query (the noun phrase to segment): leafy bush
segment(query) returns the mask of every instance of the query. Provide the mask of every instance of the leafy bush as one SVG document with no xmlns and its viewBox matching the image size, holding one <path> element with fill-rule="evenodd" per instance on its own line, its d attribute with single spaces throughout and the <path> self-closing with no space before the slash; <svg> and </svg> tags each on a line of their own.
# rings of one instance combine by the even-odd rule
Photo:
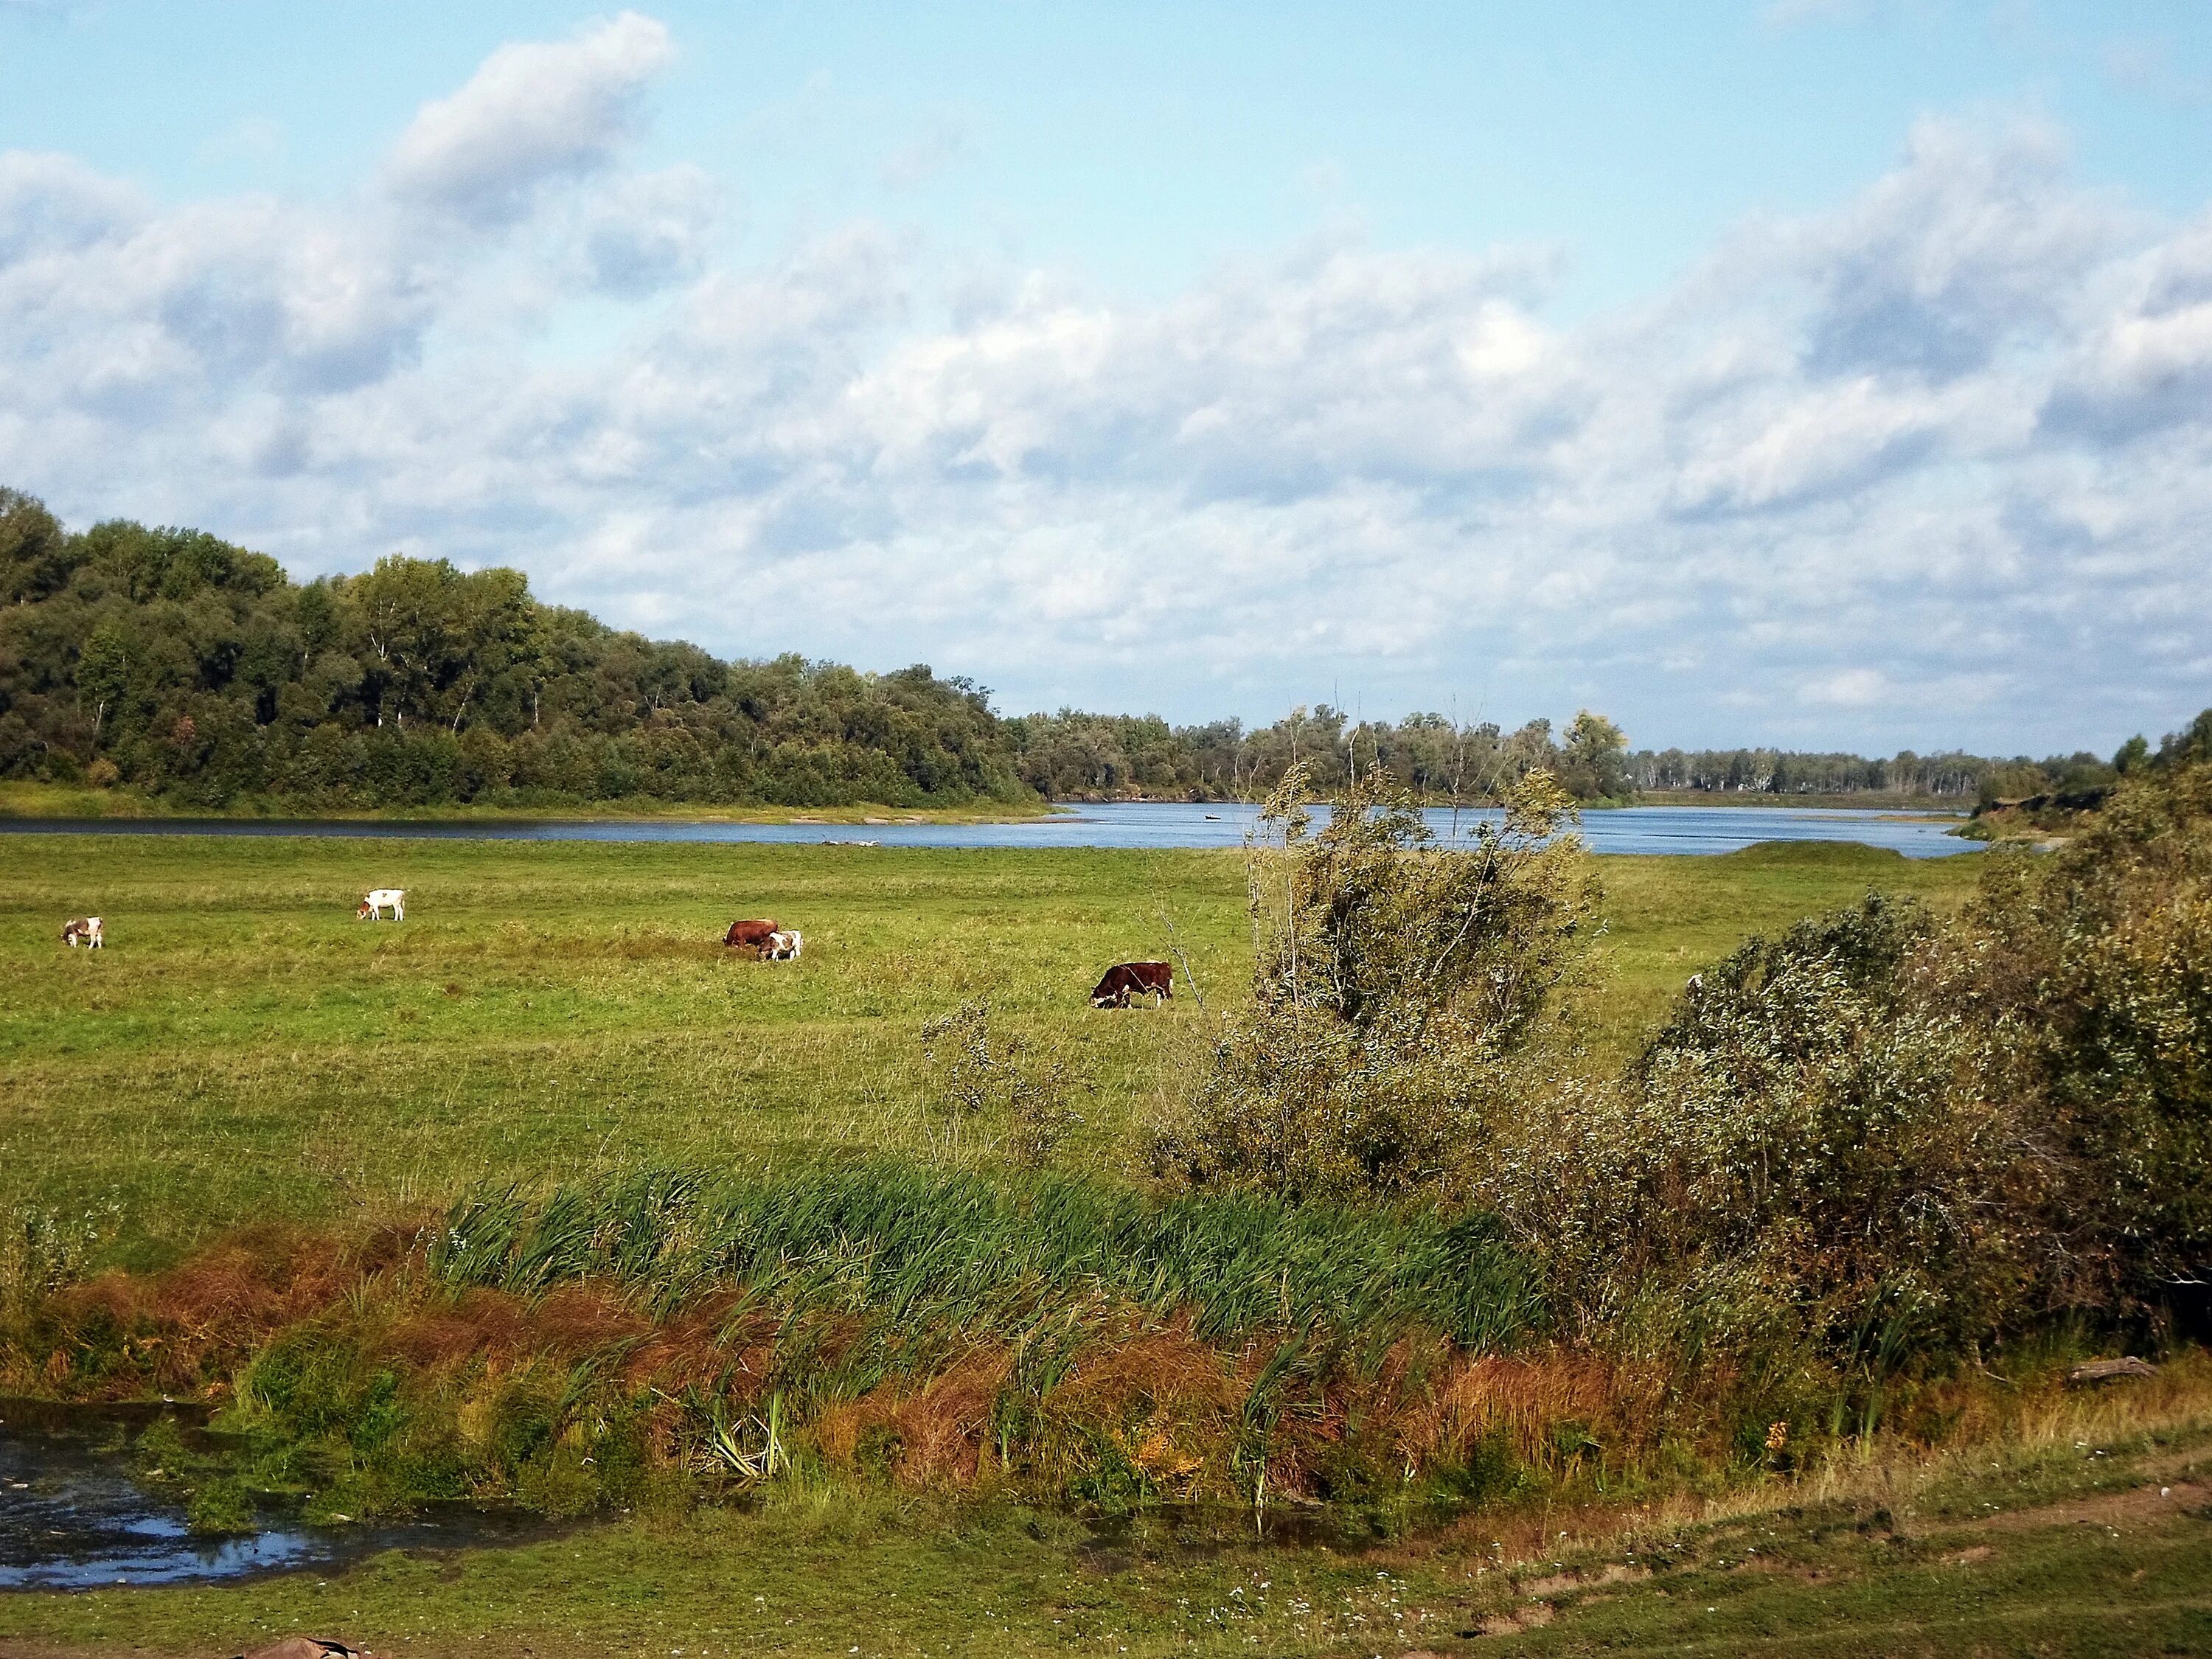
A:
<svg viewBox="0 0 2212 1659">
<path fill-rule="evenodd" d="M 1280 827 L 1280 849 L 1254 849 L 1249 864 L 1249 901 L 1257 946 L 1251 1005 L 1230 1019 L 1192 1109 L 1155 1135 L 1155 1163 L 1194 1182 L 1239 1181 L 1292 1198 L 1442 1192 L 1499 1107 L 1525 1082 L 1522 1059 L 1555 1006 L 1554 994 L 1595 933 L 1598 887 L 1581 842 L 1561 829 L 1572 822 L 1572 803 L 1545 772 L 1532 772 L 1510 793 L 1503 821 L 1480 823 L 1471 848 L 1436 848 L 1413 799 L 1371 777 L 1350 788 L 1318 834 L 1301 804 L 1306 777 L 1296 769 L 1267 804 L 1262 823 Z"/>
<path fill-rule="evenodd" d="M 1755 939 L 1692 982 L 1667 1025 L 1620 1079 L 1563 1087 L 1486 1160 L 1477 1190 L 1550 1264 L 1562 1303 L 1577 1310 L 1585 1334 L 1692 1358 L 1706 1347 L 1739 1355 L 1807 1342 L 1828 1353 L 1855 1353 L 1869 1340 L 1925 1355 L 1949 1352 L 2039 1307 L 2055 1254 L 2053 1200 L 2063 1187 L 2035 1120 L 1998 1081 L 2003 1070 L 1978 1021 L 1945 992 L 1948 939 L 1918 908 L 1872 896 L 1860 908 L 1802 923 L 1778 939 Z"/>
<path fill-rule="evenodd" d="M 2072 1200 L 2077 1252 L 2125 1297 L 2154 1297 L 2162 1284 L 2212 1277 L 2212 714 L 2165 744 L 2158 763 L 2130 774 L 2086 832 L 2046 857 L 1994 852 L 1961 943 L 1971 969 L 1962 985 L 1996 1046 L 2013 1061 L 2075 1174 Z"/>
<path fill-rule="evenodd" d="M 2212 1275 L 2212 766 L 2182 738 L 2129 775 L 2086 833 L 2054 854 L 1993 852 L 1967 913 L 1948 921 L 1882 896 L 1745 946 L 1692 981 L 1666 1026 L 1619 1079 L 1569 1079 L 1528 1097 L 1524 1115 L 1484 1140 L 1468 1191 L 1546 1263 L 1555 1307 L 1587 1338 L 1692 1365 L 1717 1355 L 1735 1366 L 1824 1364 L 1872 1376 L 1911 1365 L 1929 1369 L 2061 1316 L 2126 1316 L 2154 1306 L 2167 1287 Z"/>
</svg>

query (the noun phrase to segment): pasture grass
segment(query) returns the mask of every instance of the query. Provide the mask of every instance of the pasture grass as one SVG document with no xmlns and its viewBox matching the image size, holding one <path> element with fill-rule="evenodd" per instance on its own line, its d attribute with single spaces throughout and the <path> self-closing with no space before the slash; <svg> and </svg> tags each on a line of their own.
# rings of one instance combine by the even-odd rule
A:
<svg viewBox="0 0 2212 1659">
<path fill-rule="evenodd" d="M 1085 993 L 1109 962 L 1182 954 L 1215 1009 L 1242 992 L 1250 953 L 1241 856 L 1231 854 L 75 835 L 0 836 L 0 1207 L 84 1232 L 88 1261 L 156 1267 L 200 1237 L 248 1220 L 291 1219 L 321 1227 L 436 1209 L 487 1182 L 531 1187 L 650 1167 L 770 1166 L 872 1152 L 964 1167 L 996 1163 L 998 1126 L 963 1119 L 933 1093 L 918 1038 L 922 1022 L 970 997 L 988 1000 L 999 1023 L 1085 1081 L 1065 1166 L 1112 1181 L 1128 1171 L 1134 1127 L 1185 1085 L 1210 1024 L 1186 982 L 1163 1009 L 1094 1012 Z M 1863 848 L 1796 843 L 1714 857 L 1607 857 L 1607 924 L 1582 994 L 1597 1063 L 1615 1063 L 1658 1021 L 1685 977 L 1744 938 L 1885 886 L 1952 903 L 1972 884 L 1973 859 L 1917 862 Z M 806 933 L 803 962 L 763 965 L 720 948 L 721 929 L 736 915 L 771 915 Z M 357 922 L 353 903 L 372 884 L 409 890 L 404 924 Z M 61 947 L 60 921 L 88 912 L 106 918 L 110 945 L 99 954 Z"/>
<path fill-rule="evenodd" d="M 1133 1130 L 1201 1055 L 1208 1021 L 1187 993 L 1161 1011 L 1092 1013 L 1083 994 L 1108 961 L 1184 951 L 1215 1006 L 1241 989 L 1249 945 L 1236 854 L 70 836 L 0 838 L 0 1210 L 34 1214 L 88 1266 L 157 1266 L 240 1222 L 289 1219 L 328 1230 L 411 1213 L 429 1218 L 474 1190 L 483 1255 L 452 1278 L 526 1291 L 580 1270 L 673 1295 L 704 1266 L 769 1262 L 794 1238 L 866 1239 L 872 1214 L 951 1255 L 855 1259 L 842 1291 L 895 1313 L 964 1273 L 974 1305 L 1047 1278 L 1115 1269 L 1114 1240 L 1152 1224 L 1127 1194 Z M 224 1653 L 305 1628 L 407 1654 L 1206 1654 L 1707 1653 L 2091 1654 L 2212 1650 L 2212 1374 L 2185 1353 L 2154 1381 L 2007 1405 L 1952 1452 L 1859 1442 L 1800 1476 L 1635 1506 L 1564 1486 L 1431 1534 L 1381 1542 L 1179 1534 L 1156 1513 L 1107 1526 L 995 1492 L 789 1478 L 745 1505 L 696 1507 L 675 1487 L 543 1543 L 445 1557 L 389 1554 L 329 1578 L 294 1574 L 234 1586 L 0 1596 L 0 1653 Z M 1606 858 L 1608 928 L 1580 991 L 1595 1065 L 1631 1054 L 1686 976 L 1742 939 L 1881 887 L 1953 905 L 1972 887 L 1975 860 L 1912 863 L 1869 849 L 1797 843 L 1716 858 Z M 933 1096 L 917 1041 L 921 1023 L 969 997 L 1090 1082 L 1080 1132 L 1055 1172 L 1014 1177 L 999 1167 L 994 1125 L 963 1119 Z M 1376 1261 L 1417 1279 L 1429 1234 L 1380 1216 L 1342 1259 L 1231 1205 L 1208 1212 L 1181 1258 L 1152 1238 L 1127 1254 L 1252 1299 L 1267 1276 L 1307 1301 L 1346 1300 L 1345 1274 L 1396 1304 Z M 672 1167 L 744 1195 L 719 1231 L 688 1216 L 680 1251 L 617 1212 Z M 782 967 L 732 959 L 713 942 L 736 915 L 770 914 L 807 932 L 807 959 Z M 369 884 L 410 889 L 407 924 L 356 923 L 351 902 Z M 63 917 L 102 913 L 114 943 L 98 957 L 59 947 Z"/>
</svg>

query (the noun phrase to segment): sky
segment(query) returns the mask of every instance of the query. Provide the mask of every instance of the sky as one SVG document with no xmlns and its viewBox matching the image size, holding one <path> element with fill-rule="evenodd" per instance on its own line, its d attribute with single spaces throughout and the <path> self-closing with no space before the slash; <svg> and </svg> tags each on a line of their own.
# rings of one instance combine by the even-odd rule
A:
<svg viewBox="0 0 2212 1659">
<path fill-rule="evenodd" d="M 379 6 L 0 0 L 0 476 L 79 526 L 114 515 L 204 527 L 277 556 L 296 576 L 362 569 L 391 551 L 524 568 L 539 596 L 735 657 L 784 653 L 970 676 L 1008 713 L 1064 707 L 1261 721 L 1320 701 L 1379 718 L 1424 708 L 1506 723 L 1597 708 L 1645 744 L 2051 753 L 2173 728 L 2212 700 L 2212 15 L 2203 0 L 1717 0 L 1674 4 L 942 3 Z"/>
</svg>

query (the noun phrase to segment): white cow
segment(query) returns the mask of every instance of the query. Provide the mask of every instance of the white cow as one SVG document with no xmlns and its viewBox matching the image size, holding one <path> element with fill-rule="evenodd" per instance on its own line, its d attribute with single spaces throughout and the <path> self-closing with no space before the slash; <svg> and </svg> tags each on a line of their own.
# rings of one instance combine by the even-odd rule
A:
<svg viewBox="0 0 2212 1659">
<path fill-rule="evenodd" d="M 797 929 L 774 933 L 763 944 L 760 954 L 764 960 L 796 961 L 802 956 L 804 943 L 803 933 Z"/>
<path fill-rule="evenodd" d="M 61 936 L 64 942 L 73 950 L 82 941 L 90 949 L 101 949 L 104 945 L 102 918 L 94 917 L 70 920 L 64 924 Z"/>
<path fill-rule="evenodd" d="M 404 890 L 379 889 L 368 892 L 362 901 L 357 914 L 358 919 L 382 919 L 382 910 L 387 907 L 391 908 L 395 921 L 404 921 L 404 902 L 405 896 Z"/>
</svg>

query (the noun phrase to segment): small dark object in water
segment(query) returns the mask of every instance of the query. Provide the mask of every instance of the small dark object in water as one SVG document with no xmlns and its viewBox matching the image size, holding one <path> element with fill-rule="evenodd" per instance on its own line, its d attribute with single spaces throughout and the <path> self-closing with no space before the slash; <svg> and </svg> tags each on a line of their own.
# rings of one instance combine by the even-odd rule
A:
<svg viewBox="0 0 2212 1659">
<path fill-rule="evenodd" d="M 2068 1382 L 2072 1384 L 2094 1383 L 2124 1377 L 2148 1377 L 2157 1375 L 2157 1367 L 2133 1356 L 2118 1358 L 2098 1360 L 2077 1364 L 2069 1372 Z"/>
<path fill-rule="evenodd" d="M 1206 821 L 1218 822 L 1222 821 L 1222 815 L 1206 813 L 1202 816 Z"/>
<path fill-rule="evenodd" d="M 292 1636 L 248 1654 L 235 1655 L 235 1659 L 363 1659 L 364 1651 L 333 1639 L 299 1636 Z"/>
</svg>

